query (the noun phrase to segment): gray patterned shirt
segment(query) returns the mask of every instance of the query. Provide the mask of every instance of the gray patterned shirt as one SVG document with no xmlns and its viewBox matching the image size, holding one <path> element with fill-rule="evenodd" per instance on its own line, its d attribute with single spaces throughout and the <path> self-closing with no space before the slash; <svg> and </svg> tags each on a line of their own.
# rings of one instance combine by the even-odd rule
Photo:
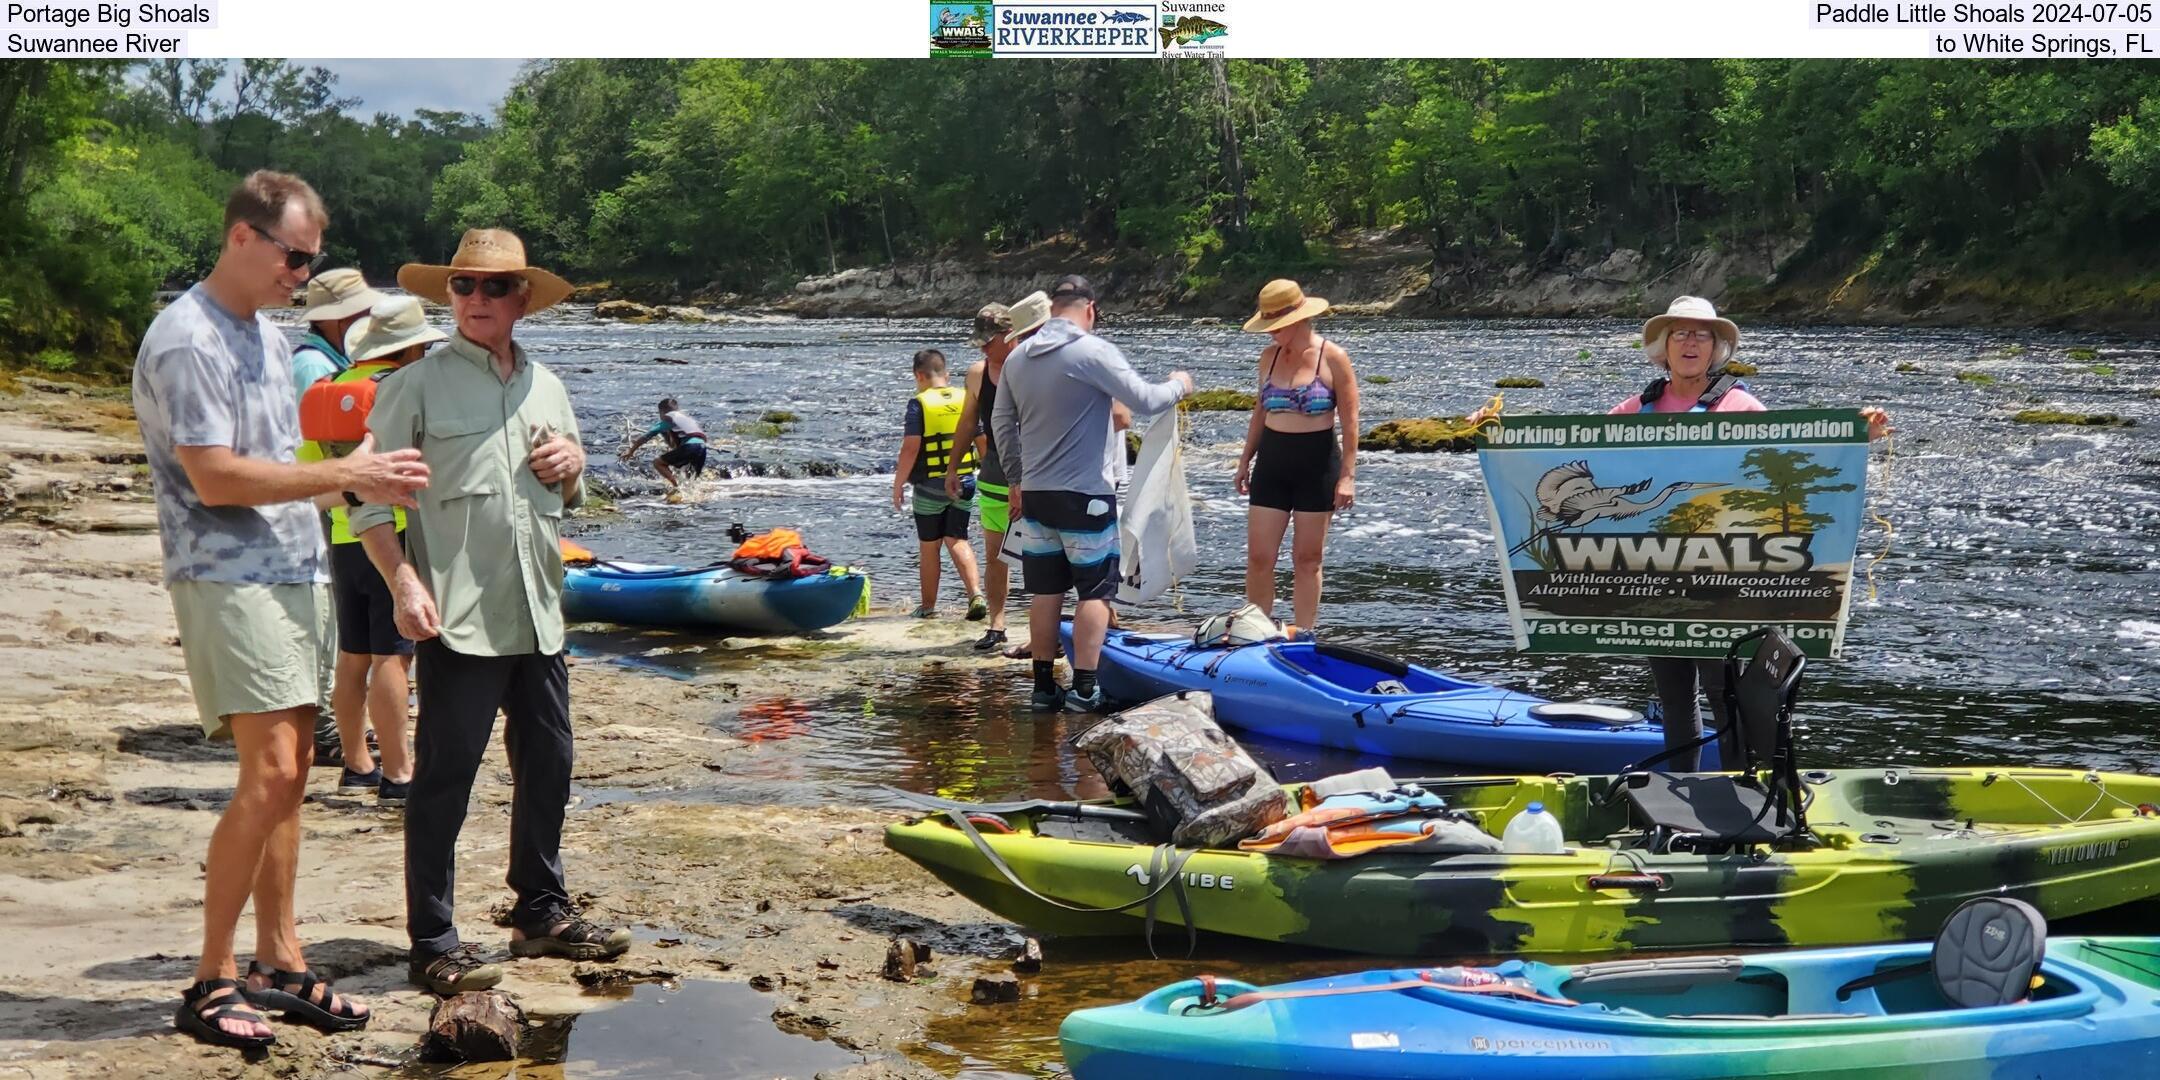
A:
<svg viewBox="0 0 2160 1080">
<path fill-rule="evenodd" d="M 299 441 L 297 406 L 292 393 L 291 346 L 283 334 L 261 313 L 245 320 L 221 308 L 198 283 L 166 308 L 152 323 L 139 350 L 133 374 L 133 399 L 156 497 L 166 582 L 189 580 L 245 584 L 326 582 L 321 526 L 314 508 L 305 501 L 259 506 L 205 506 L 175 453 L 178 446 L 224 446 L 245 457 L 292 464 Z"/>
</svg>

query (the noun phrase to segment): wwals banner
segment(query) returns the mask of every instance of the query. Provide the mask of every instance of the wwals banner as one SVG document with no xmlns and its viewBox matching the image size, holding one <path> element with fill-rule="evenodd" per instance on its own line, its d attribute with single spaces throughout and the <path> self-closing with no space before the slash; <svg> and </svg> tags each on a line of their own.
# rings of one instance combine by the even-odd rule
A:
<svg viewBox="0 0 2160 1080">
<path fill-rule="evenodd" d="M 1779 625 L 1811 658 L 1835 657 L 1841 649 L 1855 547 L 1865 508 L 1867 425 L 1855 410 L 1793 410 L 1762 413 L 1512 416 L 1480 442 L 1479 452 L 1517 647 L 1540 652 L 1718 657 L 1733 640 L 1762 625 Z"/>
</svg>

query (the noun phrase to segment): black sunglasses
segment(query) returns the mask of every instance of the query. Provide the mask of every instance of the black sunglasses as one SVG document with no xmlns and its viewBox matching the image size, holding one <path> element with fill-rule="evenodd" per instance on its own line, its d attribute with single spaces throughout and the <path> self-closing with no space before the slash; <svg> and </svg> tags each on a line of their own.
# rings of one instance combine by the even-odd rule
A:
<svg viewBox="0 0 2160 1080">
<path fill-rule="evenodd" d="M 250 224 L 250 229 L 285 253 L 285 267 L 290 270 L 300 270 L 304 268 L 311 274 L 321 266 L 328 258 L 326 253 L 305 251 L 294 247 L 282 241 L 260 226 Z"/>
<path fill-rule="evenodd" d="M 460 296 L 471 296 L 476 288 L 485 296 L 492 299 L 502 299 L 517 289 L 520 279 L 500 276 L 481 278 L 465 275 L 460 275 L 449 278 L 449 285 L 453 293 Z"/>
</svg>

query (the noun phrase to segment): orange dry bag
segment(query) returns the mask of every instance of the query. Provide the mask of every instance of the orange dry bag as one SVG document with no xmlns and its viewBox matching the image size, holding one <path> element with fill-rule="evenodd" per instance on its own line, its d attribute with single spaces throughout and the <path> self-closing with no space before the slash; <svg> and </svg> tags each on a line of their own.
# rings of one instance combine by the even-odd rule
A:
<svg viewBox="0 0 2160 1080">
<path fill-rule="evenodd" d="M 803 547 L 804 543 L 798 531 L 787 529 L 773 529 L 749 538 L 736 549 L 733 558 L 772 559 L 782 559 L 786 550 L 791 547 Z"/>
<path fill-rule="evenodd" d="M 326 444 L 357 444 L 366 436 L 368 415 L 372 407 L 380 380 L 398 369 L 383 364 L 380 370 L 369 374 L 319 379 L 303 393 L 299 409 L 302 438 Z"/>
</svg>

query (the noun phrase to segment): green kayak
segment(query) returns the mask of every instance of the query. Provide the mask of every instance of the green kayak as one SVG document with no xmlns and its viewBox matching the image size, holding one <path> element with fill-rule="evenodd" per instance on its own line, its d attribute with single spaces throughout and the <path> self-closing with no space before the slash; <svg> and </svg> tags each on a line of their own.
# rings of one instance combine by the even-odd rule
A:
<svg viewBox="0 0 2160 1080">
<path fill-rule="evenodd" d="M 887 828 L 886 844 L 992 912 L 1045 934 L 1070 936 L 1141 936 L 1153 922 L 1248 938 L 1384 955 L 1610 954 L 1640 950 L 1849 945 L 1927 938 L 1964 901 L 1983 894 L 2022 898 L 2051 919 L 2097 911 L 2160 895 L 2160 779 L 2124 774 L 2040 768 L 1937 768 L 1816 771 L 1799 774 L 1805 820 L 1798 833 L 1701 852 L 1660 822 L 1661 804 L 1641 790 L 1647 777 L 1484 777 L 1427 781 L 1424 786 L 1495 836 L 1533 801 L 1555 812 L 1567 841 L 1562 854 L 1372 854 L 1345 860 L 1313 860 L 1222 849 L 1177 852 L 1159 847 L 1124 803 L 1014 804 L 972 812 L 936 812 Z M 1657 784 L 1727 796 L 1731 778 L 1656 775 Z"/>
</svg>

